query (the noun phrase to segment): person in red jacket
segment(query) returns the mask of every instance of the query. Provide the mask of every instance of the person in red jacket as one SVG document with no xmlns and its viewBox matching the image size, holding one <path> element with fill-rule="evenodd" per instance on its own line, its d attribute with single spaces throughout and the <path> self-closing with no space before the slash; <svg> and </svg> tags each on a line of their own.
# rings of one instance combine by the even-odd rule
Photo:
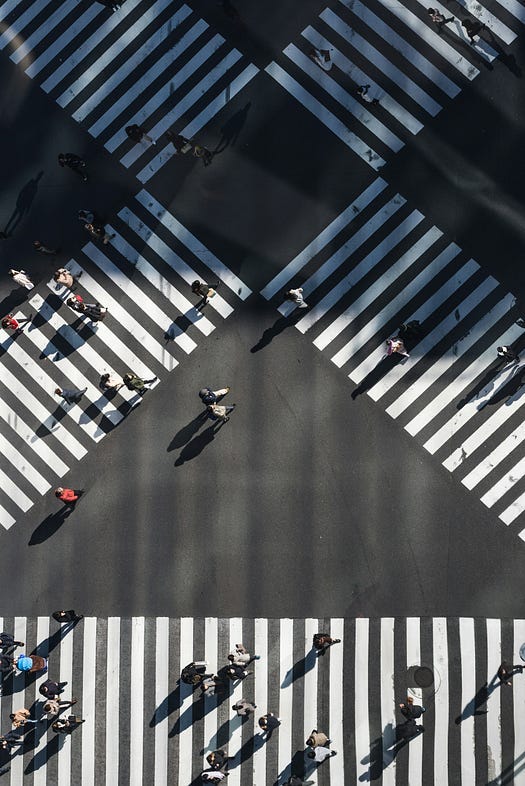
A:
<svg viewBox="0 0 525 786">
<path fill-rule="evenodd" d="M 83 492 L 83 490 L 76 490 L 60 487 L 55 488 L 55 496 L 62 501 L 67 505 L 74 506 Z"/>
<path fill-rule="evenodd" d="M 22 333 L 23 329 L 22 325 L 30 322 L 31 318 L 24 319 L 18 320 L 14 318 L 12 314 L 9 314 L 1 320 L 1 327 L 7 330 L 10 329 L 18 333 Z"/>
</svg>

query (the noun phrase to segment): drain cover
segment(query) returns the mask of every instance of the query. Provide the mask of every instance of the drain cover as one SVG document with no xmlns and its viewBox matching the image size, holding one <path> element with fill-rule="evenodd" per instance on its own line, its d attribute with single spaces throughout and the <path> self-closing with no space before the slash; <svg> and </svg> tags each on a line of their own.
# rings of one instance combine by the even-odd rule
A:
<svg viewBox="0 0 525 786">
<path fill-rule="evenodd" d="M 417 686 L 421 688 L 427 688 L 432 685 L 434 681 L 434 677 L 433 672 L 430 668 L 422 666 L 416 669 L 414 673 L 414 680 Z"/>
</svg>

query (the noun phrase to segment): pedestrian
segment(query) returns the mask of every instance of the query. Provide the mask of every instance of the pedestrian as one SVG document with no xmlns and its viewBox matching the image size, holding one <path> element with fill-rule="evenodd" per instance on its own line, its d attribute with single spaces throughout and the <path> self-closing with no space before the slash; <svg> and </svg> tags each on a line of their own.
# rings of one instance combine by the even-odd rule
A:
<svg viewBox="0 0 525 786">
<path fill-rule="evenodd" d="M 405 703 L 399 704 L 400 711 L 403 716 L 408 719 L 416 719 L 420 717 L 427 710 L 422 706 L 418 705 L 414 705 L 414 700 L 412 696 L 408 696 Z"/>
<path fill-rule="evenodd" d="M 260 659 L 260 655 L 251 655 L 244 646 L 243 644 L 235 644 L 235 650 L 232 650 L 228 656 L 228 660 L 235 665 L 246 666 L 250 664 L 254 660 Z"/>
<path fill-rule="evenodd" d="M 472 20 L 468 18 L 461 23 L 465 30 L 470 40 L 471 45 L 475 43 L 474 36 L 478 35 L 485 28 L 485 24 L 482 23 L 477 20 Z"/>
<path fill-rule="evenodd" d="M 202 402 L 206 405 L 215 403 L 230 391 L 230 387 L 226 387 L 215 391 L 211 390 L 208 386 L 199 391 L 199 396 Z"/>
<path fill-rule="evenodd" d="M 113 390 L 118 391 L 124 384 L 121 378 L 116 375 L 107 372 L 102 375 L 100 380 L 99 385 L 104 391 L 109 390 Z"/>
<path fill-rule="evenodd" d="M 61 610 L 53 612 L 52 616 L 55 620 L 61 624 L 66 623 L 71 623 L 79 621 L 83 619 L 85 615 L 78 614 L 72 609 L 70 610 Z"/>
<path fill-rule="evenodd" d="M 75 284 L 75 280 L 71 273 L 65 268 L 59 268 L 53 275 L 54 280 L 57 284 L 56 290 L 60 288 L 60 286 L 65 286 L 70 289 L 73 289 Z"/>
<path fill-rule="evenodd" d="M 497 672 L 497 677 L 504 683 L 510 687 L 512 683 L 512 677 L 517 673 L 523 673 L 524 667 L 523 665 L 513 665 L 503 660 Z"/>
<path fill-rule="evenodd" d="M 72 715 L 65 719 L 59 718 L 53 722 L 52 727 L 53 731 L 57 733 L 67 734 L 71 734 L 78 726 L 85 722 L 85 720 Z"/>
<path fill-rule="evenodd" d="M 498 346 L 497 349 L 497 355 L 502 358 L 503 358 L 505 362 L 519 362 L 519 357 L 517 353 L 509 346 Z"/>
<path fill-rule="evenodd" d="M 213 696 L 217 694 L 217 693 L 226 689 L 226 686 L 223 680 L 219 676 L 215 675 L 211 675 L 204 678 L 200 683 L 200 688 L 202 692 L 201 696 Z"/>
<path fill-rule="evenodd" d="M 60 249 L 52 249 L 46 246 L 39 240 L 33 240 L 33 247 L 35 251 L 48 255 L 55 255 L 59 253 Z"/>
<path fill-rule="evenodd" d="M 0 649 L 2 650 L 14 648 L 21 646 L 24 646 L 24 642 L 16 641 L 12 635 L 5 632 L 0 632 Z"/>
<path fill-rule="evenodd" d="M 313 780 L 303 781 L 299 776 L 295 775 L 291 775 L 289 779 L 286 782 L 284 786 L 309 786 L 315 782 Z"/>
<path fill-rule="evenodd" d="M 332 742 L 325 733 L 321 732 L 314 728 L 306 741 L 306 746 L 314 749 L 319 746 L 327 746 Z"/>
<path fill-rule="evenodd" d="M 83 493 L 83 489 L 76 490 L 68 488 L 61 487 L 57 487 L 54 492 L 56 497 L 65 503 L 68 507 L 73 507 Z"/>
<path fill-rule="evenodd" d="M 390 355 L 396 353 L 400 354 L 406 357 L 410 357 L 406 350 L 403 340 L 398 336 L 394 337 L 386 341 L 387 349 L 387 355 Z"/>
<path fill-rule="evenodd" d="M 70 701 L 60 700 L 53 698 L 54 699 L 49 699 L 44 703 L 43 708 L 44 712 L 51 717 L 56 716 L 64 709 L 68 709 L 78 702 L 77 698 L 74 698 Z"/>
<path fill-rule="evenodd" d="M 47 671 L 48 665 L 47 659 L 41 656 L 20 654 L 14 662 L 16 666 L 20 671 L 33 673 L 40 672 L 44 673 Z"/>
<path fill-rule="evenodd" d="M 441 34 L 442 31 L 445 24 L 449 23 L 454 21 L 454 17 L 447 18 L 443 15 L 436 9 L 432 8 L 428 8 L 428 14 L 430 17 L 431 21 L 435 23 L 438 29 L 438 33 Z"/>
<path fill-rule="evenodd" d="M 97 322 L 103 320 L 106 316 L 108 311 L 107 307 L 102 307 L 98 302 L 93 304 L 85 303 L 84 302 L 82 312 L 93 322 Z"/>
<path fill-rule="evenodd" d="M 61 693 L 63 693 L 66 686 L 68 682 L 55 682 L 55 680 L 47 680 L 38 688 L 38 692 L 47 699 L 58 699 Z"/>
<path fill-rule="evenodd" d="M 204 166 L 208 166 L 212 163 L 213 155 L 211 151 L 203 146 L 198 144 L 194 144 L 193 151 L 194 157 L 201 158 L 203 161 Z"/>
<path fill-rule="evenodd" d="M 223 423 L 229 421 L 229 413 L 236 407 L 236 403 L 228 406 L 215 404 L 211 404 L 207 406 L 207 410 L 208 416 L 211 420 L 216 421 L 220 421 Z"/>
<path fill-rule="evenodd" d="M 316 633 L 313 637 L 313 646 L 320 654 L 324 654 L 327 648 L 332 645 L 340 642 L 342 640 L 332 638 L 329 634 L 325 633 Z"/>
<path fill-rule="evenodd" d="M 115 237 L 115 233 L 111 234 L 107 233 L 105 229 L 105 226 L 101 224 L 91 223 L 84 223 L 84 228 L 88 231 L 92 238 L 96 241 L 102 240 L 102 244 L 106 244 Z"/>
<path fill-rule="evenodd" d="M 303 288 L 298 288 L 294 289 L 290 289 L 283 294 L 285 299 L 295 303 L 299 308 L 307 308 L 308 304 L 304 301 L 303 294 Z"/>
<path fill-rule="evenodd" d="M 198 295 L 201 297 L 201 301 L 197 304 L 196 308 L 199 309 L 205 305 L 209 303 L 210 299 L 215 296 L 218 283 L 211 286 L 199 280 L 192 281 L 191 288 L 193 293 Z"/>
<path fill-rule="evenodd" d="M 232 706 L 232 709 L 236 712 L 238 716 L 243 717 L 247 717 L 255 711 L 257 705 L 244 699 L 241 699 Z"/>
<path fill-rule="evenodd" d="M 65 400 L 67 404 L 74 404 L 79 403 L 82 397 L 86 392 L 88 388 L 87 387 L 82 390 L 76 389 L 69 389 L 55 388 L 55 394 L 60 396 Z"/>
<path fill-rule="evenodd" d="M 122 3 L 115 0 L 97 0 L 103 5 L 109 8 L 113 11 L 116 11 L 120 9 Z M 124 2 L 124 0 L 121 1 Z"/>
<path fill-rule="evenodd" d="M 379 104 L 379 98 L 371 98 L 368 93 L 371 86 L 370 84 L 359 85 L 356 91 L 359 98 L 368 103 L 371 103 L 375 105 Z"/>
<path fill-rule="evenodd" d="M 417 725 L 414 719 L 409 719 L 396 727 L 396 738 L 397 742 L 408 742 L 415 737 L 424 732 L 425 728 L 421 725 Z"/>
<path fill-rule="evenodd" d="M 8 732 L 0 737 L 0 747 L 1 749 L 10 751 L 15 745 L 23 745 L 24 741 L 22 735 L 18 732 L 12 729 Z"/>
<path fill-rule="evenodd" d="M 259 727 L 261 728 L 266 735 L 267 739 L 269 739 L 274 730 L 281 724 L 281 719 L 274 714 L 269 711 L 267 714 L 259 718 L 258 723 Z"/>
<path fill-rule="evenodd" d="M 6 329 L 10 329 L 19 334 L 24 331 L 22 325 L 30 322 L 32 318 L 32 314 L 29 318 L 19 319 L 17 320 L 12 314 L 8 314 L 7 316 L 3 318 L 1 322 L 2 328 Z"/>
<path fill-rule="evenodd" d="M 80 295 L 76 294 L 68 298 L 66 302 L 66 305 L 79 313 L 84 313 L 85 309 L 85 305 L 83 299 Z"/>
<path fill-rule="evenodd" d="M 3 654 L 0 657 L 0 672 L 4 673 L 13 671 L 16 661 L 11 657 L 7 655 Z"/>
<path fill-rule="evenodd" d="M 152 137 L 148 135 L 142 127 L 137 124 L 133 124 L 126 127 L 125 130 L 129 138 L 135 142 L 139 143 L 144 139 L 150 143 L 156 146 L 156 141 L 154 141 Z"/>
<path fill-rule="evenodd" d="M 127 389 L 131 391 L 135 391 L 143 395 L 146 391 L 146 385 L 151 384 L 158 379 L 156 376 L 149 380 L 144 380 L 136 375 L 132 372 L 129 372 L 123 375 L 123 382 Z"/>
<path fill-rule="evenodd" d="M 404 341 L 406 339 L 410 339 L 415 340 L 420 336 L 422 331 L 419 320 L 413 320 L 402 324 L 398 332 L 398 336 Z"/>
<path fill-rule="evenodd" d="M 227 769 L 228 760 L 228 756 L 225 750 L 220 749 L 211 752 L 206 756 L 206 760 L 210 766 L 211 770 L 219 770 L 223 771 Z"/>
<path fill-rule="evenodd" d="M 99 216 L 93 211 L 89 209 L 80 209 L 77 214 L 78 220 L 85 224 L 100 224 L 101 220 Z"/>
<path fill-rule="evenodd" d="M 231 681 L 242 680 L 247 676 L 253 673 L 253 671 L 249 671 L 244 669 L 242 665 L 231 663 L 228 666 L 224 667 L 224 673 Z"/>
<path fill-rule="evenodd" d="M 38 723 L 40 721 L 30 718 L 30 711 L 26 708 L 21 709 L 17 710 L 9 715 L 13 726 L 18 729 L 29 723 L 34 724 Z"/>
<path fill-rule="evenodd" d="M 75 154 L 69 153 L 60 153 L 58 156 L 58 162 L 61 167 L 67 166 L 81 177 L 86 182 L 88 178 L 85 172 L 83 171 L 86 165 L 85 161 Z"/>
<path fill-rule="evenodd" d="M 308 758 L 314 759 L 316 763 L 320 763 L 324 762 L 328 758 L 337 755 L 337 752 L 325 746 L 319 745 L 314 749 L 307 752 Z"/>
<path fill-rule="evenodd" d="M 17 283 L 21 286 L 25 287 L 28 291 L 34 288 L 34 285 L 30 279 L 27 275 L 24 270 L 20 270 L 10 269 L 8 273 L 13 279 Z"/>
<path fill-rule="evenodd" d="M 206 783 L 219 784 L 226 778 L 228 774 L 223 772 L 210 769 L 211 770 L 206 770 L 201 773 L 201 782 Z"/>
<path fill-rule="evenodd" d="M 330 55 L 330 51 L 326 49 L 321 49 L 313 48 L 309 53 L 309 57 L 322 69 L 325 71 L 329 71 L 332 67 L 333 64 Z"/>
<path fill-rule="evenodd" d="M 185 684 L 194 685 L 194 686 L 202 682 L 204 678 L 207 662 L 192 662 L 183 668 L 180 678 Z"/>
<path fill-rule="evenodd" d="M 180 135 L 175 135 L 172 131 L 167 131 L 166 135 L 173 145 L 177 154 L 185 154 L 189 152 L 193 149 L 193 145 L 191 141 Z"/>
</svg>

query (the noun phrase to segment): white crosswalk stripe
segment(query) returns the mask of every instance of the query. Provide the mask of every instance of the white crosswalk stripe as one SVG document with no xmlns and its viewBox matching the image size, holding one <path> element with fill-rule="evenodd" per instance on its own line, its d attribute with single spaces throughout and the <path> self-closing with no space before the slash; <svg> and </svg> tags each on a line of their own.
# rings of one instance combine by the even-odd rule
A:
<svg viewBox="0 0 525 786">
<path fill-rule="evenodd" d="M 43 90 L 48 93 L 111 152 L 115 152 L 122 164 L 130 169 L 145 183 L 176 154 L 173 146 L 166 140 L 157 148 L 149 143 L 132 143 L 125 132 L 126 126 L 136 123 L 146 128 L 155 141 L 160 141 L 167 130 L 192 138 L 256 76 L 258 69 L 220 35 L 215 33 L 185 3 L 162 0 L 149 4 L 143 0 L 126 0 L 118 11 L 113 12 L 94 2 L 87 10 L 72 0 L 67 0 L 58 10 L 50 7 L 49 0 L 35 0 L 12 20 L 18 6 L 8 1 L 0 6 L 0 21 L 3 31 L 0 37 L 0 48 L 10 52 L 11 60 L 22 67 L 29 77 L 38 80 Z M 137 103 L 141 96 L 150 96 L 138 108 Z"/>
<path fill-rule="evenodd" d="M 308 336 L 355 385 L 354 398 L 364 391 L 394 418 L 469 489 L 507 525 L 516 523 L 516 533 L 525 541 L 525 432 L 521 420 L 521 408 L 525 400 L 525 387 L 521 386 L 524 362 L 500 364 L 496 354 L 497 345 L 524 346 L 523 329 L 516 321 L 515 296 L 505 293 L 495 278 L 488 276 L 435 226 L 378 178 L 262 289 L 262 296 L 274 302 L 280 313 L 291 317 L 297 329 Z M 397 333 L 402 325 L 414 321 L 420 324 L 415 335 L 406 339 L 409 358 L 387 357 L 385 340 Z M 309 308 L 296 313 L 294 304 L 281 298 L 283 290 L 300 285 Z"/>
<path fill-rule="evenodd" d="M 7 529 L 25 512 L 69 471 L 95 444 L 100 442 L 142 399 L 140 395 L 123 387 L 108 394 L 99 387 L 103 373 L 122 375 L 129 370 L 150 382 L 150 389 L 159 384 L 158 377 L 177 368 L 215 328 L 219 321 L 231 315 L 237 302 L 247 299 L 252 290 L 146 191 L 142 190 L 131 204 L 122 209 L 114 222 L 112 242 L 101 247 L 88 241 L 77 259 L 70 259 L 66 266 L 78 280 L 76 292 L 87 302 L 97 301 L 108 309 L 107 318 L 96 323 L 66 305 L 72 292 L 51 280 L 38 291 L 32 290 L 27 306 L 14 313 L 17 319 L 31 318 L 20 335 L 1 330 L 0 384 L 2 393 L 0 448 L 12 471 L 9 476 L 0 469 L 0 525 Z M 191 283 L 198 278 L 220 289 L 204 309 L 196 309 L 199 298 L 190 291 Z M 68 404 L 54 393 L 57 388 L 86 390 L 79 403 Z M 71 485 L 79 485 L 77 474 Z M 163 239 L 158 235 L 161 223 Z"/>
<path fill-rule="evenodd" d="M 300 37 L 283 48 L 282 55 L 266 67 L 266 72 L 376 172 L 403 147 L 410 135 L 419 133 L 430 116 L 435 116 L 447 101 L 456 97 L 463 87 L 478 76 L 480 60 L 488 67 L 498 56 L 497 39 L 508 45 L 516 37 L 519 24 L 525 21 L 525 8 L 515 0 L 504 0 L 491 12 L 474 0 L 460 0 L 465 9 L 461 18 L 454 18 L 449 7 L 439 3 L 435 6 L 447 21 L 445 34 L 430 20 L 426 0 L 419 0 L 417 5 L 386 0 L 374 0 L 364 3 L 359 0 L 340 0 L 335 8 L 325 8 L 314 22 L 303 30 Z M 462 23 L 467 16 L 478 20 L 486 27 L 471 42 Z M 314 50 L 328 51 L 330 59 L 326 68 L 321 68 L 312 57 Z M 360 86 L 368 86 L 364 98 L 356 92 Z"/>
</svg>

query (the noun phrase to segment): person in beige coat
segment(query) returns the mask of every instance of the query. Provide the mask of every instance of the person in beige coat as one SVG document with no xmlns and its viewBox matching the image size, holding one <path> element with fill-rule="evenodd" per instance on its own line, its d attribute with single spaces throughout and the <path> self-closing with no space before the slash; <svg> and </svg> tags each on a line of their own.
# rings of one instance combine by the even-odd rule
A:
<svg viewBox="0 0 525 786">
<path fill-rule="evenodd" d="M 230 406 L 215 404 L 211 404 L 207 406 L 207 412 L 208 416 L 211 420 L 216 421 L 227 422 L 229 419 L 229 413 L 235 408 L 236 404 L 230 405 Z"/>
<path fill-rule="evenodd" d="M 313 729 L 305 744 L 313 749 L 319 746 L 326 746 L 330 744 L 331 740 L 323 732 Z"/>
<path fill-rule="evenodd" d="M 55 698 L 51 699 L 47 699 L 44 704 L 43 709 L 45 713 L 49 716 L 53 717 L 58 715 L 61 710 L 68 709 L 73 706 L 77 702 L 77 698 L 73 698 L 71 701 L 59 700 Z"/>
</svg>

